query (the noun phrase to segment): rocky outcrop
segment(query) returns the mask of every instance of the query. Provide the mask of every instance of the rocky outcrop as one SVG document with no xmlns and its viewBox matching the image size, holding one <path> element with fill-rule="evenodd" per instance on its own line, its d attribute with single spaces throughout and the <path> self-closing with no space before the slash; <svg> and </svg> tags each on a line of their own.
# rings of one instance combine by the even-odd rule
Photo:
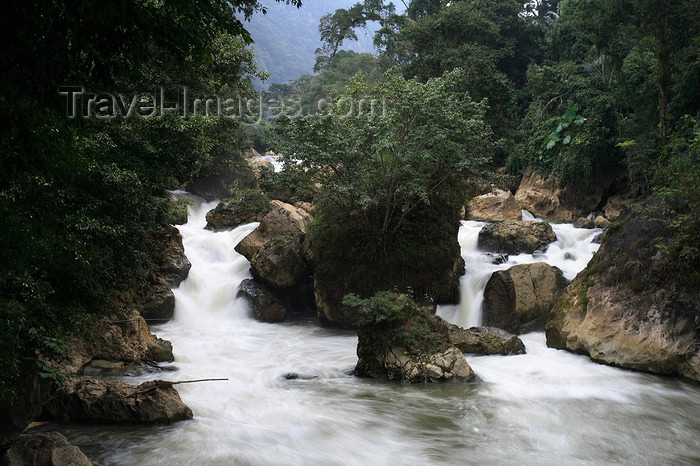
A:
<svg viewBox="0 0 700 466">
<path fill-rule="evenodd" d="M 444 351 L 422 356 L 408 355 L 401 347 L 394 347 L 381 354 L 377 361 L 372 364 L 367 364 L 367 359 L 360 359 L 355 371 L 356 375 L 369 377 L 380 378 L 407 383 L 429 383 L 455 381 L 460 382 L 468 382 L 476 380 L 476 376 L 460 350 L 455 347 L 451 347 Z"/>
<path fill-rule="evenodd" d="M 603 209 L 604 217 L 610 221 L 615 221 L 622 213 L 622 212 L 634 202 L 633 196 L 631 195 L 616 194 L 616 195 L 609 197 Z"/>
<path fill-rule="evenodd" d="M 38 432 L 22 434 L 18 438 L 5 453 L 0 462 L 4 465 L 11 466 L 39 465 L 44 466 L 91 466 L 92 462 L 81 452 L 79 448 L 69 443 L 65 437 L 58 432 Z"/>
<path fill-rule="evenodd" d="M 343 328 L 357 328 L 359 316 L 356 309 L 351 308 L 342 304 L 344 295 L 353 291 L 351 288 L 339 287 L 337 283 L 328 283 L 317 275 L 314 279 L 314 297 L 318 316 L 321 322 L 327 325 Z M 441 275 L 445 284 L 444 288 L 432 297 L 434 303 L 457 303 L 459 298 L 460 278 L 465 272 L 465 260 L 457 253 L 451 262 L 439 263 L 447 258 L 447 253 L 443 251 L 435 251 L 427 248 L 423 251 L 426 261 L 420 263 L 427 269 Z M 313 253 L 309 252 L 311 258 Z"/>
<path fill-rule="evenodd" d="M 288 316 L 288 312 L 283 302 L 255 280 L 251 279 L 246 279 L 241 282 L 237 293 L 237 297 L 245 299 L 251 308 L 256 319 L 263 322 L 279 322 L 285 320 Z"/>
<path fill-rule="evenodd" d="M 509 191 L 500 190 L 496 190 L 490 193 L 474 197 L 467 203 L 467 219 L 472 220 L 485 221 L 522 220 L 522 208 L 515 198 Z"/>
<path fill-rule="evenodd" d="M 62 359 L 52 362 L 52 366 L 61 372 L 70 375 L 81 374 L 85 366 L 94 361 L 105 361 L 111 363 L 113 367 L 126 367 L 142 364 L 150 361 L 157 362 L 168 362 L 173 361 L 172 347 L 170 342 L 158 338 L 151 334 L 147 323 L 136 310 L 131 310 L 109 316 L 108 320 L 94 324 L 80 335 L 74 336 L 67 343 L 70 350 L 65 352 Z"/>
<path fill-rule="evenodd" d="M 610 225 L 610 221 L 604 217 L 602 216 L 597 216 L 594 220 L 593 222 L 595 227 L 600 228 L 608 228 Z"/>
<path fill-rule="evenodd" d="M 558 300 L 549 315 L 546 332 L 548 346 L 588 355 L 595 361 L 631 369 L 671 375 L 680 375 L 700 382 L 700 289 L 683 284 L 685 278 L 656 246 L 662 231 L 662 220 L 666 215 L 658 201 L 650 200 L 638 212 L 630 210 L 620 216 L 620 226 L 609 230 L 599 250 L 583 272 L 579 274 Z M 654 205 L 655 211 L 648 210 Z"/>
<path fill-rule="evenodd" d="M 141 315 L 148 321 L 159 323 L 165 322 L 172 317 L 175 306 L 175 298 L 171 288 L 178 286 L 188 275 L 191 265 L 185 254 L 181 236 L 176 227 L 165 228 L 151 233 L 155 244 L 159 245 L 160 249 L 154 253 L 154 261 L 158 267 L 138 292 L 136 303 Z"/>
<path fill-rule="evenodd" d="M 478 242 L 478 246 L 481 250 L 509 254 L 515 254 L 526 253 L 530 254 L 543 249 L 548 245 L 556 240 L 556 236 L 549 224 L 540 222 L 522 221 L 511 220 L 485 225 L 479 233 Z"/>
<path fill-rule="evenodd" d="M 186 206 L 180 203 L 173 198 L 168 199 L 170 209 L 171 223 L 174 225 L 182 225 L 187 223 L 188 219 L 188 211 Z"/>
<path fill-rule="evenodd" d="M 520 334 L 544 329 L 549 311 L 568 283 L 560 269 L 542 262 L 531 264 L 522 264 L 514 266 L 504 271 L 495 272 L 488 281 L 484 293 L 484 299 L 482 312 L 484 324 L 502 329 L 516 334 Z"/>
<path fill-rule="evenodd" d="M 187 277 L 191 268 L 191 264 L 185 254 L 182 237 L 178 229 L 174 227 L 163 230 L 157 233 L 161 237 L 160 242 L 165 246 L 157 256 L 158 274 L 170 287 L 175 287 Z"/>
<path fill-rule="evenodd" d="M 303 236 L 296 234 L 285 234 L 274 238 L 264 243 L 250 260 L 254 275 L 268 288 L 282 295 L 296 295 L 300 296 L 311 290 L 308 278 L 311 274 L 303 258 L 302 245 Z"/>
<path fill-rule="evenodd" d="M 499 328 L 489 327 L 474 327 L 467 329 L 445 322 L 448 329 L 450 342 L 461 351 L 464 353 L 471 353 L 483 355 L 512 355 L 525 354 L 525 346 L 521 340 L 517 336 Z"/>
<path fill-rule="evenodd" d="M 358 329 L 358 345 L 357 350 L 358 360 L 355 370 L 356 376 L 378 378 L 409 383 L 444 382 L 451 381 L 470 382 L 477 378 L 460 350 L 450 343 L 448 327 L 443 320 L 417 307 L 413 300 L 403 295 L 399 295 L 393 298 L 394 304 L 377 310 L 367 319 L 361 320 Z"/>
<path fill-rule="evenodd" d="M 200 196 L 209 201 L 217 199 L 226 199 L 231 197 L 235 189 L 254 189 L 258 188 L 258 182 L 256 172 L 248 166 L 247 162 L 241 158 L 234 158 L 229 161 L 230 163 L 223 164 L 214 172 L 205 168 L 197 177 L 186 184 L 185 189 L 190 192 Z"/>
<path fill-rule="evenodd" d="M 586 217 L 580 217 L 574 221 L 572 225 L 576 228 L 579 228 L 592 229 L 596 227 L 593 221 Z"/>
<path fill-rule="evenodd" d="M 231 229 L 243 224 L 255 222 L 259 222 L 262 218 L 262 213 L 247 210 L 243 210 L 234 205 L 227 205 L 221 202 L 217 207 L 206 214 L 206 220 L 207 222 L 206 229 L 217 231 Z"/>
<path fill-rule="evenodd" d="M 537 173 L 525 174 L 516 192 L 515 197 L 522 207 L 530 211 L 537 217 L 541 217 L 557 221 L 571 221 L 576 218 L 584 216 L 597 209 L 610 191 L 612 186 L 618 181 L 618 174 L 616 170 L 608 170 L 603 174 L 592 179 L 589 183 L 578 185 L 564 183 L 556 177 L 544 178 Z"/>
<path fill-rule="evenodd" d="M 193 418 L 192 411 L 181 400 L 177 391 L 171 383 L 158 380 L 146 382 L 136 386 L 114 381 L 109 382 L 86 379 L 69 379 L 45 405 L 45 412 L 50 418 L 68 422 L 85 422 L 119 424 L 166 424 Z"/>
<path fill-rule="evenodd" d="M 271 239 L 279 236 L 291 234 L 306 234 L 306 226 L 311 219 L 310 214 L 305 210 L 277 200 L 273 200 L 268 205 L 268 213 L 261 219 L 260 225 L 241 241 L 235 248 L 235 250 L 250 260 L 265 243 Z"/>
</svg>

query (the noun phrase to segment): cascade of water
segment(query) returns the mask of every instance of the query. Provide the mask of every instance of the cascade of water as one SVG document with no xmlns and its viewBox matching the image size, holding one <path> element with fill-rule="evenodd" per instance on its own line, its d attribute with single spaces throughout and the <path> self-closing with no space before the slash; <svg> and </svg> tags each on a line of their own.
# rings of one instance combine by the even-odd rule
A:
<svg viewBox="0 0 700 466">
<path fill-rule="evenodd" d="M 558 239 L 542 253 L 512 255 L 504 262 L 502 256 L 486 253 L 478 249 L 478 233 L 486 223 L 473 221 L 463 221 L 459 233 L 459 240 L 465 262 L 465 274 L 460 281 L 460 305 L 438 306 L 438 314 L 446 320 L 466 328 L 481 325 L 481 310 L 486 284 L 493 273 L 500 270 L 506 270 L 514 265 L 538 262 L 546 262 L 561 269 L 567 279 L 571 280 L 584 268 L 599 246 L 592 242 L 601 229 L 578 229 L 569 224 L 553 224 L 552 227 Z M 531 221 L 540 221 L 523 208 L 523 219 L 527 218 Z"/>
<path fill-rule="evenodd" d="M 595 364 L 586 357 L 546 348 L 542 332 L 523 336 L 528 353 L 520 356 L 468 356 L 469 363 L 485 383 L 411 386 L 357 378 L 347 373 L 356 365 L 356 333 L 323 328 L 314 319 L 267 325 L 249 318 L 247 304 L 233 297 L 240 280 L 249 277 L 248 262 L 232 249 L 256 224 L 241 226 L 232 231 L 214 232 L 204 230 L 206 212 L 217 204 L 195 199 L 188 224 L 179 227 L 192 268 L 189 276 L 175 291 L 176 309 L 173 321 L 153 328 L 154 333 L 173 342 L 175 361 L 169 372 L 122 378 L 130 384 L 152 379 L 180 380 L 227 376 L 229 381 L 178 385 L 182 400 L 193 409 L 195 419 L 169 426 L 60 426 L 60 430 L 97 464 L 429 464 L 494 464 L 583 463 L 604 464 L 621 462 L 667 464 L 700 462 L 700 392 L 696 387 L 676 381 Z M 476 249 L 480 222 L 463 222 L 459 239 L 470 273 L 462 280 L 462 288 L 471 287 L 472 297 L 463 299 L 464 310 L 456 308 L 454 317 L 462 326 L 477 323 L 483 286 L 493 270 L 546 257 L 555 265 L 572 263 L 565 273 L 569 277 L 582 267 L 596 246 L 589 242 L 595 231 L 582 232 L 566 225 L 553 225 L 559 239 L 542 256 L 512 255 L 506 264 L 490 264 L 490 258 Z M 309 377 L 287 380 L 282 375 L 292 372 Z M 562 258 L 567 252 L 577 254 L 576 260 Z"/>
</svg>

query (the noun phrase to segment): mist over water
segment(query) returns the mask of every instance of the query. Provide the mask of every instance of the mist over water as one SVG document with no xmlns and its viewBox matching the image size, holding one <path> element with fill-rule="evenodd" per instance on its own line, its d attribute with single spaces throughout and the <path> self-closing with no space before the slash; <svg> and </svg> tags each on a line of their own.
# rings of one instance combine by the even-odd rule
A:
<svg viewBox="0 0 700 466">
<path fill-rule="evenodd" d="M 483 382 L 475 384 L 408 385 L 361 379 L 349 375 L 356 362 L 356 333 L 320 327 L 315 318 L 270 325 L 254 321 L 245 302 L 234 298 L 240 281 L 250 277 L 247 261 L 232 248 L 257 225 L 251 224 L 220 233 L 204 230 L 206 212 L 217 205 L 193 197 L 189 222 L 180 227 L 186 252 L 192 264 L 189 277 L 175 290 L 176 308 L 172 322 L 151 328 L 154 333 L 173 342 L 175 362 L 167 366 L 177 370 L 121 379 L 132 384 L 152 379 L 183 380 L 225 376 L 229 381 L 177 385 L 183 401 L 193 409 L 195 419 L 168 426 L 146 427 L 60 426 L 61 431 L 97 464 L 250 464 L 254 465 L 339 464 L 565 464 L 576 463 L 681 464 L 700 462 L 700 386 L 671 379 L 627 371 L 593 363 L 586 357 L 546 348 L 542 332 L 522 336 L 528 354 L 516 356 L 466 356 Z M 568 280 L 583 268 L 595 250 L 595 230 L 578 230 L 568 225 L 553 225 L 559 239 L 541 255 L 510 256 L 506 264 L 495 265 L 475 248 L 480 222 L 463 222 L 459 239 L 469 272 L 462 280 L 462 305 L 438 309 L 442 316 L 465 327 L 477 323 L 484 285 L 492 272 L 519 263 L 545 261 L 562 268 Z M 316 377 L 309 380 L 286 380 L 282 376 L 291 372 Z"/>
</svg>

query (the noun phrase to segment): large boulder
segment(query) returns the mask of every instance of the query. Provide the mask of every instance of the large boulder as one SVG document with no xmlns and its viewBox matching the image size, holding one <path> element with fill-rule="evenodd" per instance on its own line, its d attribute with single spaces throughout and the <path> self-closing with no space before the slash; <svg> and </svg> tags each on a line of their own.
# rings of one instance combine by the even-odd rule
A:
<svg viewBox="0 0 700 466">
<path fill-rule="evenodd" d="M 479 233 L 478 240 L 478 247 L 486 251 L 510 254 L 515 254 L 526 253 L 531 254 L 538 250 L 542 250 L 548 245 L 556 240 L 556 236 L 550 225 L 546 223 L 540 222 L 509 220 L 485 225 Z"/>
<path fill-rule="evenodd" d="M 262 219 L 259 226 L 243 239 L 239 243 L 235 248 L 235 250 L 250 260 L 266 242 L 275 237 L 290 234 L 306 234 L 306 226 L 311 219 L 310 214 L 305 210 L 277 200 L 273 200 L 268 205 L 268 212 Z"/>
<path fill-rule="evenodd" d="M 94 361 L 103 366 L 105 361 L 111 363 L 112 367 L 129 367 L 150 362 L 173 362 L 172 345 L 168 341 L 158 338 L 151 333 L 148 325 L 136 310 L 127 310 L 110 316 L 104 321 L 98 322 L 81 333 L 70 338 L 67 342 L 69 350 L 64 353 L 62 358 L 51 363 L 57 370 L 68 375 L 81 374 L 86 366 Z"/>
<path fill-rule="evenodd" d="M 495 272 L 488 281 L 484 292 L 483 313 L 483 320 L 485 325 L 499 328 L 515 334 L 520 334 L 544 329 L 548 314 L 557 299 L 566 287 L 568 283 L 560 269 L 542 262 L 538 263 L 516 265 L 504 271 Z"/>
<path fill-rule="evenodd" d="M 141 315 L 147 322 L 156 323 L 162 323 L 171 319 L 174 313 L 175 305 L 175 297 L 170 284 L 160 277 L 153 277 L 147 286 L 145 290 L 141 292 L 142 296 L 138 305 L 139 311 Z"/>
<path fill-rule="evenodd" d="M 207 226 L 204 228 L 214 230 L 220 230 L 231 229 L 243 224 L 260 221 L 268 213 L 269 198 L 260 191 L 254 189 L 238 190 L 234 197 L 218 204 L 217 206 L 206 214 Z"/>
<path fill-rule="evenodd" d="M 456 325 L 445 322 L 449 332 L 449 339 L 452 344 L 464 353 L 471 353 L 483 355 L 512 355 L 525 354 L 525 347 L 523 342 L 517 336 L 499 328 L 489 327 L 473 327 L 465 329 Z"/>
<path fill-rule="evenodd" d="M 342 304 L 343 297 L 347 294 L 356 291 L 346 283 L 341 285 L 336 282 L 326 281 L 317 274 L 313 281 L 314 297 L 318 316 L 321 322 L 330 326 L 342 328 L 357 328 L 359 316 L 357 310 Z M 434 303 L 444 304 L 457 303 L 459 299 L 460 287 L 460 278 L 465 272 L 465 261 L 457 251 L 450 262 L 447 250 L 437 251 L 428 247 L 423 252 L 424 262 L 418 262 L 427 270 L 433 271 L 433 275 L 441 277 L 443 284 L 442 288 L 433 290 L 432 299 Z M 313 254 L 308 247 L 303 247 L 303 252 L 313 260 Z"/>
<path fill-rule="evenodd" d="M 285 320 L 288 316 L 288 312 L 286 307 L 283 302 L 263 286 L 263 285 L 252 279 L 246 279 L 241 282 L 236 296 L 245 299 L 249 304 L 256 319 L 263 322 L 279 322 Z"/>
<path fill-rule="evenodd" d="M 634 202 L 634 197 L 631 195 L 616 194 L 608 198 L 607 202 L 603 208 L 604 215 L 607 220 L 611 221 L 615 221 L 622 213 L 622 212 Z"/>
<path fill-rule="evenodd" d="M 393 304 L 386 306 L 386 301 L 366 318 L 361 320 L 358 329 L 357 364 L 355 370 L 355 376 L 379 378 L 410 383 L 442 382 L 453 381 L 467 382 L 475 380 L 476 376 L 459 349 L 450 343 L 448 327 L 442 319 L 431 315 L 425 310 L 417 307 L 413 300 L 403 295 L 392 297 L 388 295 Z"/>
<path fill-rule="evenodd" d="M 54 419 L 69 422 L 94 422 L 113 424 L 166 424 L 193 418 L 192 411 L 182 401 L 177 391 L 171 383 L 158 380 L 151 381 L 135 386 L 115 381 L 110 382 L 87 379 L 74 379 L 67 381 L 45 405 L 46 414 Z"/>
<path fill-rule="evenodd" d="M 490 193 L 474 197 L 467 203 L 467 218 L 470 220 L 487 221 L 522 220 L 522 208 L 515 198 L 509 191 L 499 190 L 498 189 Z"/>
<path fill-rule="evenodd" d="M 586 183 L 575 184 L 562 182 L 560 178 L 554 177 L 544 178 L 540 175 L 535 173 L 527 174 L 523 177 L 515 195 L 517 202 L 536 216 L 558 221 L 569 221 L 584 216 L 597 209 L 615 184 L 619 182 L 619 170 L 606 170 Z"/>
<path fill-rule="evenodd" d="M 631 369 L 671 375 L 678 375 L 700 382 L 700 290 L 684 283 L 689 278 L 657 248 L 663 230 L 663 223 L 669 221 L 669 215 L 662 209 L 658 200 L 651 199 L 637 211 L 628 210 L 621 215 L 618 226 L 609 230 L 600 248 L 585 270 L 579 274 L 557 301 L 550 314 L 546 328 L 547 345 L 551 347 L 589 355 L 594 361 Z"/>
<path fill-rule="evenodd" d="M 268 288 L 282 295 L 303 295 L 309 289 L 308 284 L 309 271 L 303 258 L 302 247 L 303 236 L 297 234 L 285 234 L 271 239 L 261 246 L 250 261 L 254 274 Z"/>
<path fill-rule="evenodd" d="M 160 241 L 164 246 L 156 258 L 159 267 L 158 274 L 166 283 L 172 287 L 178 286 L 182 281 L 186 279 L 191 268 L 191 264 L 185 254 L 182 237 L 178 229 L 174 227 L 160 230 L 157 234 L 160 236 Z"/>
<path fill-rule="evenodd" d="M 206 214 L 206 220 L 207 222 L 206 229 L 217 231 L 221 230 L 232 229 L 240 225 L 260 221 L 262 217 L 261 213 L 239 209 L 237 205 L 228 205 L 224 203 L 220 203 L 217 207 Z"/>
<path fill-rule="evenodd" d="M 155 249 L 152 253 L 157 268 L 146 282 L 145 280 L 136 291 L 136 306 L 143 317 L 149 322 L 162 323 L 172 318 L 175 306 L 175 298 L 171 288 L 178 286 L 187 276 L 191 267 L 191 264 L 185 254 L 180 231 L 173 227 L 153 231 L 150 235 L 156 245 Z"/>
<path fill-rule="evenodd" d="M 0 462 L 4 465 L 11 466 L 27 466 L 31 465 L 48 466 L 91 466 L 92 462 L 81 452 L 79 448 L 69 443 L 65 437 L 58 432 L 38 432 L 21 434 L 5 453 Z"/>
</svg>

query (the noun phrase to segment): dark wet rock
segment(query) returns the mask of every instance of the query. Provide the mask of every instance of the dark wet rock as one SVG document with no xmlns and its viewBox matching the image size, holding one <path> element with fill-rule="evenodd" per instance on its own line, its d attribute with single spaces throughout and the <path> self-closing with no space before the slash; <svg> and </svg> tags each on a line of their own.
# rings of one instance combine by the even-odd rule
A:
<svg viewBox="0 0 700 466">
<path fill-rule="evenodd" d="M 565 254 L 565 260 L 570 260 L 575 261 L 576 259 L 576 257 L 572 254 L 568 252 L 566 253 Z"/>
<path fill-rule="evenodd" d="M 471 353 L 485 355 L 510 355 L 525 354 L 525 347 L 522 341 L 515 335 L 498 328 L 492 327 L 473 327 L 465 329 L 456 325 L 445 322 L 448 328 L 450 342 L 464 353 Z"/>
<path fill-rule="evenodd" d="M 546 247 L 548 245 L 556 240 L 556 236 L 549 224 L 541 222 L 520 221 L 512 220 L 489 224 L 483 227 L 479 234 L 478 241 L 478 247 L 485 251 L 510 254 L 517 255 L 515 254 L 526 253 L 531 254 Z"/>
<path fill-rule="evenodd" d="M 316 379 L 319 377 L 315 375 L 303 374 L 293 372 L 282 375 L 284 376 L 281 377 L 286 380 L 311 380 Z"/>
<path fill-rule="evenodd" d="M 508 254 L 490 253 L 485 254 L 490 258 L 490 262 L 495 265 L 499 265 L 508 262 L 509 256 Z"/>
<path fill-rule="evenodd" d="M 149 287 L 148 294 L 140 303 L 139 310 L 141 314 L 147 322 L 156 323 L 161 323 L 167 321 L 172 318 L 175 307 L 175 298 L 170 285 L 163 278 L 156 278 L 154 284 Z"/>
<path fill-rule="evenodd" d="M 237 297 L 242 297 L 248 302 L 256 319 L 263 322 L 279 322 L 284 320 L 288 317 L 288 313 L 284 303 L 268 290 L 260 283 L 252 279 L 246 279 L 241 282 L 237 293 Z"/>
<path fill-rule="evenodd" d="M 595 228 L 595 225 L 593 221 L 586 217 L 580 217 L 572 223 L 575 228 L 580 228 L 591 229 Z"/>
<path fill-rule="evenodd" d="M 544 262 L 529 264 L 522 264 L 514 266 L 504 271 L 496 271 L 488 281 L 484 292 L 483 319 L 485 325 L 500 328 L 512 333 L 520 334 L 544 329 L 548 314 L 551 308 L 568 283 L 561 270 Z"/>
<path fill-rule="evenodd" d="M 114 381 L 109 382 L 87 379 L 74 379 L 67 381 L 45 405 L 45 412 L 52 419 L 69 422 L 85 422 L 115 424 L 167 424 L 192 418 L 192 412 L 182 401 L 173 384 L 158 380 L 146 382 L 136 386 Z"/>
<path fill-rule="evenodd" d="M 79 448 L 69 443 L 65 437 L 58 432 L 38 432 L 22 434 L 10 447 L 2 458 L 1 464 L 9 466 L 28 466 L 32 465 L 43 466 L 91 466 L 92 462 L 81 452 Z"/>
</svg>

